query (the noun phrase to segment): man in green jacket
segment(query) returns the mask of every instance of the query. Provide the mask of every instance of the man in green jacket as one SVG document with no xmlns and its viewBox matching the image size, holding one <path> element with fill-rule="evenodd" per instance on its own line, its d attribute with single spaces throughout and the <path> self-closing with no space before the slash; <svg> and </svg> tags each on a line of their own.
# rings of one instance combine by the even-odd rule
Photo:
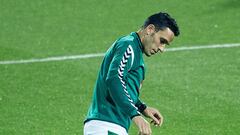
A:
<svg viewBox="0 0 240 135">
<path fill-rule="evenodd" d="M 143 53 L 149 57 L 159 52 L 163 52 L 166 45 L 173 41 L 174 37 L 179 35 L 179 29 L 176 22 L 169 14 L 160 12 L 152 15 L 147 18 L 144 24 L 139 31 L 133 32 L 129 35 L 117 39 L 107 51 L 102 62 L 96 83 L 92 103 L 89 109 L 86 120 L 84 122 L 84 135 L 108 135 L 112 134 L 117 135 L 127 135 L 130 126 L 131 120 L 136 124 L 139 129 L 139 134 L 150 135 L 152 131 L 151 132 L 150 124 L 145 120 L 143 116 L 152 119 L 151 123 L 160 126 L 163 122 L 163 118 L 157 109 L 148 106 L 139 99 L 140 89 L 145 76 L 145 69 L 143 57 Z"/>
</svg>

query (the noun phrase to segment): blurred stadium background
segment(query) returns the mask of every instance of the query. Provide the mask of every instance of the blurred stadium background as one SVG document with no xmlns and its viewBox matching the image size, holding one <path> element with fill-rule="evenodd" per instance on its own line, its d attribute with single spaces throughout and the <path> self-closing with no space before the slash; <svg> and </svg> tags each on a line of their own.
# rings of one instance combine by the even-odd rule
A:
<svg viewBox="0 0 240 135">
<path fill-rule="evenodd" d="M 150 1 L 138 0 L 123 0 L 119 1 L 107 0 L 102 1 L 92 0 L 41 0 L 37 1 L 29 0 L 0 0 L 0 61 L 40 58 L 96 53 L 104 53 L 113 42 L 119 37 L 139 29 L 148 15 L 161 11 L 168 12 L 177 20 L 181 30 L 181 35 L 169 48 L 185 46 L 189 47 L 201 45 L 240 43 L 240 0 L 187 0 L 183 1 L 175 0 L 154 0 Z M 162 128 L 152 127 L 153 135 L 237 135 L 240 131 L 240 121 L 239 117 L 240 111 L 240 46 L 232 48 L 220 48 L 170 52 L 144 59 L 147 69 L 146 78 L 142 88 L 141 99 L 151 106 L 159 108 L 165 119 Z M 22 64 L 0 64 L 0 135 L 23 134 L 52 135 L 59 134 L 72 135 L 76 134 L 81 135 L 83 131 L 83 122 L 90 104 L 94 85 L 102 57 L 95 58 Z M 137 135 L 136 125 L 132 125 L 129 135 Z"/>
</svg>

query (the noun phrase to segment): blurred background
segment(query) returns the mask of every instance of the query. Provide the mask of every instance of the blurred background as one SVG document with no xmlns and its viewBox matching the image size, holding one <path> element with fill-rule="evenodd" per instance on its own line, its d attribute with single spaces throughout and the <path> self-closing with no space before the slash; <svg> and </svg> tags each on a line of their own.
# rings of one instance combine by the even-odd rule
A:
<svg viewBox="0 0 240 135">
<path fill-rule="evenodd" d="M 203 46 L 219 44 L 223 45 L 240 44 L 240 0 L 201 0 L 196 1 L 188 0 L 183 1 L 173 0 L 154 0 L 150 1 L 138 0 L 124 0 L 118 1 L 106 0 L 102 1 L 92 0 L 43 0 L 39 1 L 25 0 L 0 0 L 0 61 L 38 59 L 59 56 L 66 56 L 86 54 L 104 53 L 117 38 L 138 30 L 149 15 L 162 11 L 167 12 L 176 19 L 182 33 L 168 48 Z M 164 117 L 164 123 L 162 127 L 152 127 L 153 135 L 237 135 L 240 131 L 240 121 L 239 117 L 240 111 L 240 47 L 205 49 L 168 52 L 154 56 L 150 58 L 145 57 L 145 62 L 147 69 L 146 76 L 141 93 L 141 99 L 151 106 L 158 108 Z M 91 101 L 93 90 L 102 57 L 94 58 L 34 63 L 12 64 L 0 64 L 0 134 L 6 135 L 11 134 L 60 134 L 79 135 L 83 134 L 83 123 Z M 135 135 L 139 132 L 134 124 L 130 128 L 129 135 Z"/>
</svg>

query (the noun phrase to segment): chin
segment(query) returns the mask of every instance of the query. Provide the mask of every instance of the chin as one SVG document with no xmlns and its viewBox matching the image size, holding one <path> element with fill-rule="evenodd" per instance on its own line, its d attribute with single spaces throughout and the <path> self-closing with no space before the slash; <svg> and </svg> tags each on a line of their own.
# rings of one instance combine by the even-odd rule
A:
<svg viewBox="0 0 240 135">
<path fill-rule="evenodd" d="M 151 57 L 152 54 L 149 52 L 149 53 L 145 51 L 144 50 L 144 53 L 147 57 Z"/>
<path fill-rule="evenodd" d="M 151 57 L 151 54 L 149 54 L 145 53 L 145 54 L 147 57 Z"/>
</svg>

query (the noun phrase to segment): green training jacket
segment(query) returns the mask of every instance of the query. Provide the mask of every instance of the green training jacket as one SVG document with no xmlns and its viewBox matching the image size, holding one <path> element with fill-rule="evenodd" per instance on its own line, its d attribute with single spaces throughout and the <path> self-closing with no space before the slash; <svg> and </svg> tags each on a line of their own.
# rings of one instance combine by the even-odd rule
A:
<svg viewBox="0 0 240 135">
<path fill-rule="evenodd" d="M 146 107 L 146 105 L 140 101 L 139 96 L 140 85 L 144 79 L 145 70 L 144 66 L 143 55 L 143 47 L 139 37 L 136 32 L 132 32 L 131 34 L 120 38 L 114 42 L 112 46 L 108 50 L 105 55 L 103 60 L 101 66 L 95 86 L 94 91 L 93 99 L 88 112 L 87 117 L 84 123 L 91 120 L 100 120 L 109 122 L 117 124 L 123 127 L 128 131 L 130 126 L 131 120 L 134 116 L 140 115 L 140 114 Z"/>
</svg>

